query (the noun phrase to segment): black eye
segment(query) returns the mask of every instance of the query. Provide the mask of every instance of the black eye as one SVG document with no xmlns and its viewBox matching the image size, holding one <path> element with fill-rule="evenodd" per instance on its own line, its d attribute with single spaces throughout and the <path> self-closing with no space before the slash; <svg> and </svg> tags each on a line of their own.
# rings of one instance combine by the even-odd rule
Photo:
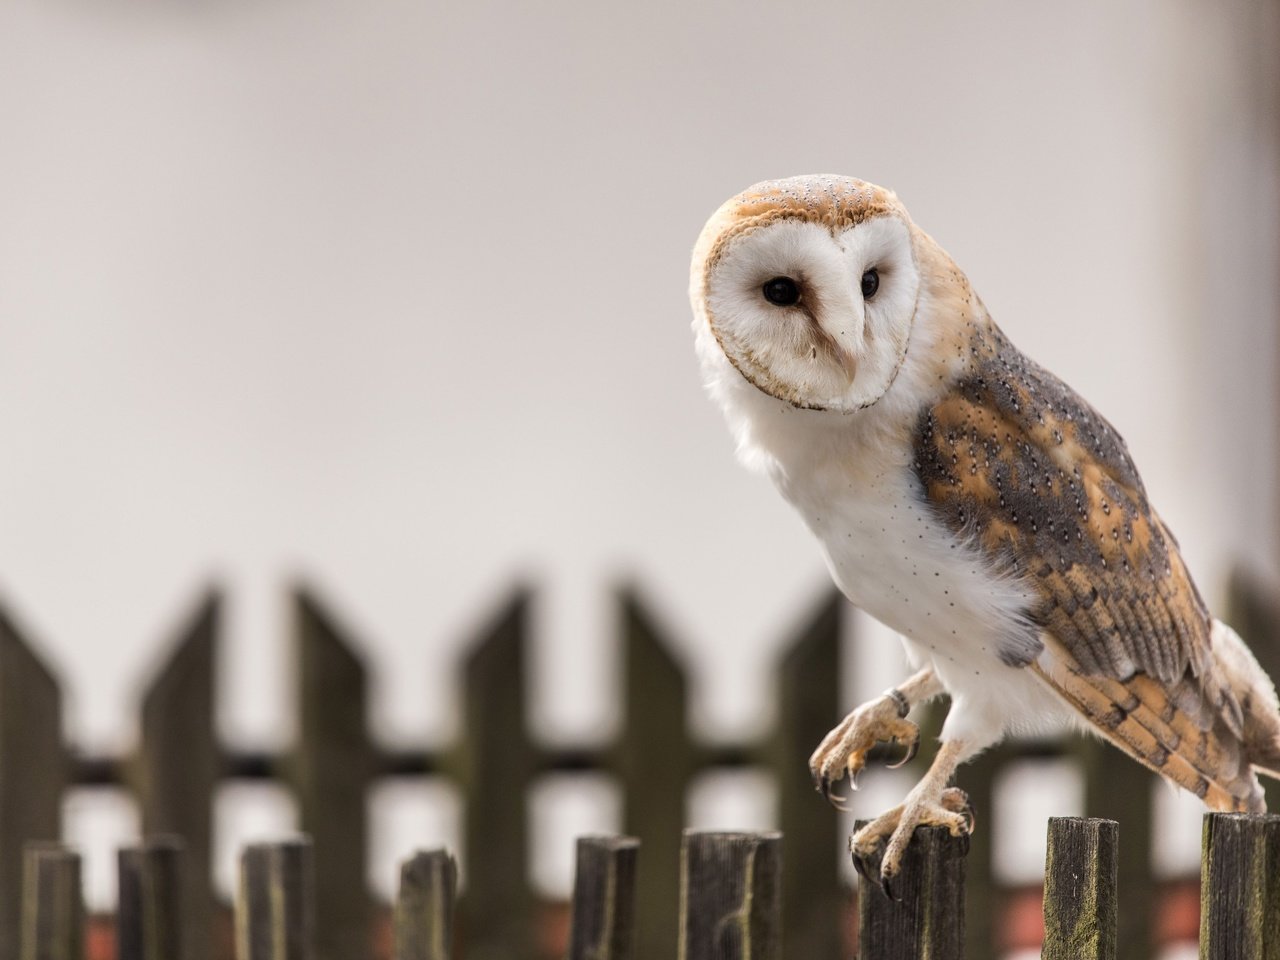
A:
<svg viewBox="0 0 1280 960">
<path fill-rule="evenodd" d="M 762 290 L 765 299 L 772 304 L 780 306 L 790 306 L 796 304 L 800 298 L 800 291 L 797 283 L 789 277 L 779 276 L 769 280 L 763 285 Z"/>
<path fill-rule="evenodd" d="M 873 297 L 878 290 L 879 282 L 879 278 L 878 271 L 873 268 L 864 272 L 861 278 L 861 292 L 864 299 L 869 299 Z"/>
</svg>

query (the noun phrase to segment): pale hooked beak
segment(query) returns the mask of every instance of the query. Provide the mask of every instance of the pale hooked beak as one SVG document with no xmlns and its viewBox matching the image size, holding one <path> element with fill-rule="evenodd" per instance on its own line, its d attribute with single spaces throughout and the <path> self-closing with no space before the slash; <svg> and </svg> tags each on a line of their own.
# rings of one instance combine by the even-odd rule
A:
<svg viewBox="0 0 1280 960">
<path fill-rule="evenodd" d="M 857 369 L 857 358 L 848 349 L 841 345 L 837 345 L 835 349 L 835 355 L 847 379 L 849 385 L 852 385 Z"/>
<path fill-rule="evenodd" d="M 818 348 L 825 353 L 840 366 L 846 377 L 848 385 L 852 385 L 857 369 L 857 357 L 834 336 L 819 323 L 816 318 L 811 316 L 811 329 Z"/>
</svg>

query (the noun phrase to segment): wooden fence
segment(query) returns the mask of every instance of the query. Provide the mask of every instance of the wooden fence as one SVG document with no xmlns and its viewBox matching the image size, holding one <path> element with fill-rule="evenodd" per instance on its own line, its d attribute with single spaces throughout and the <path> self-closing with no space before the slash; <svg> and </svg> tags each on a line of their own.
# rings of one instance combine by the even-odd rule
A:
<svg viewBox="0 0 1280 960">
<path fill-rule="evenodd" d="M 318 960 L 366 957 L 376 908 L 364 885 L 368 849 L 367 796 L 370 786 L 389 778 L 447 777 L 457 788 L 463 803 L 466 894 L 458 914 L 471 960 L 536 960 L 536 901 L 528 884 L 526 792 L 537 777 L 550 772 L 605 771 L 617 781 L 623 800 L 622 828 L 645 843 L 644 867 L 635 873 L 636 957 L 670 957 L 681 926 L 671 878 L 679 875 L 686 796 L 692 778 L 706 769 L 751 767 L 770 771 L 777 784 L 778 826 L 787 838 L 788 854 L 777 878 L 789 954 L 820 960 L 840 957 L 849 895 L 836 858 L 845 836 L 836 813 L 815 796 L 803 761 L 836 719 L 852 706 L 838 697 L 844 601 L 828 595 L 787 646 L 776 673 L 777 723 L 761 742 L 706 747 L 689 737 L 687 682 L 668 639 L 634 594 L 622 594 L 618 606 L 624 668 L 622 734 L 607 747 L 545 749 L 527 732 L 525 698 L 528 596 L 516 595 L 476 637 L 462 670 L 464 717 L 459 741 L 438 751 L 390 751 L 373 744 L 366 729 L 367 675 L 354 643 L 311 593 L 295 597 L 291 640 L 296 664 L 298 736 L 281 755 L 223 751 L 214 734 L 214 665 L 220 629 L 219 598 L 209 596 L 187 624 L 142 700 L 139 748 L 129 757 L 84 756 L 62 742 L 59 686 L 9 617 L 0 612 L 0 960 L 32 960 L 21 952 L 23 850 L 28 841 L 57 841 L 62 794 L 70 786 L 126 787 L 137 800 L 143 836 L 181 836 L 188 870 L 180 909 L 188 960 L 219 960 L 211 933 L 218 908 L 211 881 L 212 799 L 220 782 L 267 779 L 287 785 L 297 803 L 300 827 L 315 843 L 305 854 L 313 907 L 293 920 L 313 927 Z M 1153 956 L 1156 889 L 1151 866 L 1151 774 L 1097 741 L 1081 738 L 1066 743 L 1010 742 L 962 769 L 959 778 L 979 811 L 992 811 L 996 779 L 1005 765 L 1024 757 L 1075 757 L 1084 776 L 1086 815 L 1122 821 L 1128 837 L 1116 865 L 1127 905 L 1118 918 L 1117 944 L 1125 960 Z M 1007 894 L 994 881 L 989 830 L 977 831 L 967 858 L 965 943 L 970 960 L 997 957 L 997 929 Z M 1280 612 L 1274 596 L 1238 577 L 1233 587 L 1233 620 L 1274 677 L 1280 675 Z M 294 868 L 263 853 L 262 875 Z M 155 894 L 121 886 L 121 906 Z M 28 854 L 58 870 L 62 853 Z M 238 936 L 252 939 L 254 927 L 242 920 Z M 162 863 L 165 854 L 148 847 L 145 855 Z M 924 736 L 936 733 L 936 718 L 926 721 Z M 440 866 L 418 868 L 436 878 Z"/>
<path fill-rule="evenodd" d="M 663 878 L 676 889 L 680 923 L 675 955 L 681 960 L 782 960 L 784 953 L 782 835 L 684 832 L 678 877 Z M 1280 946 L 1280 816 L 1205 815 L 1202 841 L 1200 951 L 1201 960 L 1277 960 Z M 858 896 L 858 960 L 962 960 L 965 955 L 965 869 L 969 843 L 939 827 L 920 827 L 904 859 L 895 901 L 866 883 Z M 1119 830 L 1115 820 L 1056 818 L 1049 820 L 1043 910 L 1045 936 L 1041 960 L 1117 960 L 1117 918 L 1129 892 L 1118 888 Z M 317 904 L 313 843 L 304 837 L 289 841 L 250 845 L 242 854 L 235 910 L 236 960 L 317 960 Z M 638 960 L 638 839 L 606 836 L 579 839 L 567 960 Z M 195 946 L 183 921 L 181 845 L 164 839 L 120 852 L 116 960 L 189 960 Z M 78 854 L 57 845 L 31 844 L 25 858 L 21 947 L 23 960 L 84 960 L 84 919 Z M 453 918 L 457 876 L 455 859 L 443 850 L 417 853 L 403 863 L 394 912 L 392 960 L 447 960 L 472 951 L 453 947 Z"/>
</svg>

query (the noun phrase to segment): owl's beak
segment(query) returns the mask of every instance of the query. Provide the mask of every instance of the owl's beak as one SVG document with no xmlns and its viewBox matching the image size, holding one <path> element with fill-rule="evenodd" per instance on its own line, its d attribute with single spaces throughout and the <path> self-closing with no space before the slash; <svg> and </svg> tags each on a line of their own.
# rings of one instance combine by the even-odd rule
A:
<svg viewBox="0 0 1280 960">
<path fill-rule="evenodd" d="M 837 345 L 835 350 L 836 358 L 840 365 L 848 381 L 850 386 L 855 378 L 857 367 L 857 358 L 847 348 L 842 345 Z"/>
<path fill-rule="evenodd" d="M 857 369 L 857 357 L 841 342 L 840 338 L 828 331 L 815 317 L 811 317 L 813 335 L 819 349 L 838 364 L 846 376 L 848 385 L 852 385 Z"/>
</svg>

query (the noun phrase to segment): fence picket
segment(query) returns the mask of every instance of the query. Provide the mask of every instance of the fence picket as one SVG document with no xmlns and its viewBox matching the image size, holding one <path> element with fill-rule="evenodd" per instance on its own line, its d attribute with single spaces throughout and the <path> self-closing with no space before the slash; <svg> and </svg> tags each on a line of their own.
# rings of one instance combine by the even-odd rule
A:
<svg viewBox="0 0 1280 960">
<path fill-rule="evenodd" d="M 461 906 L 469 960 L 529 960 L 533 953 L 533 901 L 526 885 L 527 840 L 526 791 L 535 771 L 537 757 L 527 731 L 525 690 L 528 595 L 522 592 L 513 599 L 472 650 L 464 669 L 464 717 L 462 750 L 464 774 L 465 834 L 467 891 Z"/>
<path fill-rule="evenodd" d="M 18 930 L 23 896 L 23 845 L 32 840 L 58 841 L 61 824 L 60 812 L 67 778 L 67 761 L 63 748 L 59 686 L 5 612 L 0 608 L 0 815 L 0 905 L 0 960 L 18 960 L 19 946 Z"/>
<path fill-rule="evenodd" d="M 834 856 L 840 821 L 811 791 L 803 760 L 841 713 L 837 687 L 843 600 L 832 593 L 786 649 L 777 669 L 779 722 L 761 741 L 702 745 L 689 733 L 686 672 L 667 637 L 632 592 L 619 596 L 624 657 L 623 728 L 617 740 L 540 749 L 528 730 L 525 702 L 528 594 L 521 591 L 483 635 L 465 664 L 463 735 L 451 748 L 379 750 L 367 734 L 367 672 L 347 640 L 310 594 L 297 595 L 295 628 L 300 737 L 291 753 L 220 750 L 213 725 L 219 599 L 213 594 L 200 607 L 143 699 L 140 748 L 135 756 L 71 754 L 62 742 L 58 685 L 0 610 L 0 960 L 21 960 L 24 842 L 56 838 L 66 785 L 135 789 L 145 835 L 179 834 L 184 838 L 183 881 L 152 921 L 146 917 L 148 857 L 164 857 L 158 848 L 121 854 L 120 957 L 209 960 L 216 945 L 209 865 L 212 801 L 222 780 L 288 780 L 299 806 L 303 829 L 315 837 L 312 921 L 318 960 L 344 960 L 368 950 L 372 906 L 364 880 L 369 827 L 365 793 L 376 777 L 449 778 L 463 798 L 468 887 L 457 923 L 471 960 L 531 960 L 546 948 L 545 932 L 534 927 L 536 900 L 527 885 L 527 789 L 542 771 L 615 773 L 624 805 L 623 826 L 646 842 L 644 863 L 634 867 L 634 929 L 636 957 L 671 955 L 682 904 L 671 882 L 683 863 L 679 840 L 690 781 L 702 770 L 759 766 L 773 773 L 790 854 L 779 869 L 785 934 L 795 955 L 827 960 L 839 955 L 843 890 Z M 1115 856 L 1114 887 L 1125 890 L 1124 912 L 1098 893 L 1099 926 L 1088 956 L 1145 958 L 1154 954 L 1157 885 L 1150 866 L 1153 775 L 1096 740 L 1013 742 L 986 753 L 959 775 L 981 817 L 995 817 L 995 789 L 1008 764 L 1020 758 L 1073 758 L 1084 776 L 1086 813 L 1124 822 L 1127 841 L 1122 849 L 1103 832 L 1081 840 L 1101 858 Z M 908 942 L 909 915 L 945 918 L 925 925 L 934 959 L 956 956 L 963 940 L 970 960 L 993 958 L 1008 896 L 991 874 L 989 828 L 977 833 L 963 862 L 938 837 L 914 844 L 928 892 L 912 909 L 860 897 L 864 950 L 891 960 L 885 944 Z M 1248 913 L 1257 902 L 1280 904 L 1269 878 L 1280 873 L 1280 827 L 1216 819 L 1205 826 L 1205 939 L 1207 955 L 1280 958 L 1280 953 L 1224 953 L 1231 910 L 1257 944 L 1280 944 L 1280 922 Z M 408 959 L 445 960 L 451 917 L 415 897 L 444 889 L 443 866 L 433 861 L 433 876 L 405 873 L 396 949 Z M 1236 576 L 1232 586 L 1236 616 L 1263 664 L 1280 664 L 1280 593 Z M 1072 914 L 1050 852 L 1046 957 L 1081 955 Z M 941 901 L 967 885 L 966 919 Z M 587 951 L 586 931 L 575 929 L 574 951 Z M 1064 833 L 1055 843 L 1070 858 L 1074 841 Z M 1113 947 L 1103 936 L 1111 915 L 1117 920 Z"/>
<path fill-rule="evenodd" d="M 624 593 L 620 599 L 625 666 L 624 725 L 615 753 L 624 807 L 624 830 L 644 843 L 645 854 L 637 872 L 638 955 L 642 957 L 669 957 L 675 947 L 679 904 L 671 883 L 681 866 L 681 832 L 684 825 L 686 793 L 697 762 L 687 725 L 687 690 L 684 672 L 671 652 L 671 647 L 634 594 Z"/>
<path fill-rule="evenodd" d="M 1046 859 L 1046 881 L 1043 903 L 1045 934 L 1041 960 L 1116 960 L 1118 824 L 1110 820 L 1075 818 L 1050 818 Z"/>
<path fill-rule="evenodd" d="M 21 940 L 21 960 L 84 960 L 84 911 L 82 895 L 80 856 L 57 843 L 37 842 L 26 845 L 24 853 Z"/>
<path fill-rule="evenodd" d="M 294 630 L 298 668 L 299 737 L 294 749 L 292 769 L 302 829 L 314 842 L 315 899 L 316 911 L 315 947 L 318 960 L 345 960 L 367 951 L 372 909 L 363 881 L 367 855 L 366 793 L 374 765 L 374 755 L 366 733 L 367 671 L 345 634 L 311 594 L 301 590 L 295 596 Z"/>
<path fill-rule="evenodd" d="M 118 852 L 118 903 L 116 917 L 117 960 L 190 960 L 192 953 L 183 914 L 184 893 L 189 881 L 183 868 L 185 855 L 183 842 L 175 837 L 156 837 L 139 846 L 122 849 Z"/>
<path fill-rule="evenodd" d="M 242 853 L 236 909 L 236 940 L 237 960 L 314 960 L 315 921 L 314 876 L 311 841 L 305 837 L 285 842 L 250 844 Z M 356 957 L 364 956 L 368 945 L 362 943 Z"/>
<path fill-rule="evenodd" d="M 1085 785 L 1085 816 L 1092 818 L 1111 819 L 1125 826 L 1125 843 L 1117 851 L 1117 885 L 1125 892 L 1126 909 L 1117 915 L 1117 955 L 1122 958 L 1155 956 L 1156 950 L 1155 910 L 1158 885 L 1152 866 L 1152 809 L 1156 776 L 1111 745 L 1096 737 L 1077 737 L 1072 749 L 1079 762 Z"/>
<path fill-rule="evenodd" d="M 0 609 L 0 960 L 18 960 L 20 949 L 19 933 L 24 871 L 24 844 L 30 841 L 55 841 L 60 835 L 60 808 L 68 773 L 61 728 L 61 698 L 56 681 L 4 611 Z"/>
<path fill-rule="evenodd" d="M 1210 813 L 1204 816 L 1202 846 L 1200 960 L 1280 960 L 1280 817 L 1271 816 Z"/>
<path fill-rule="evenodd" d="M 571 929 L 568 954 L 569 960 L 632 960 L 636 956 L 635 883 L 639 841 L 633 838 L 610 836 L 581 837 L 577 842 L 575 880 L 572 903 Z"/>
<path fill-rule="evenodd" d="M 876 885 L 863 881 L 858 888 L 859 943 L 857 957 L 861 960 L 912 960 L 923 957 L 933 960 L 963 960 L 965 953 L 965 916 L 964 907 L 965 859 L 968 849 L 968 837 L 953 837 L 944 826 L 918 826 L 906 851 L 892 892 L 901 900 L 892 900 Z"/>
<path fill-rule="evenodd" d="M 219 751 L 214 728 L 214 670 L 221 602 L 213 593 L 204 600 L 169 657 L 147 689 L 142 702 L 141 740 L 134 767 L 143 836 L 172 835 L 183 838 L 185 869 L 182 910 L 177 914 L 185 925 L 182 940 L 189 960 L 210 960 L 215 903 L 211 875 L 212 801 L 219 774 Z"/>
<path fill-rule="evenodd" d="M 838 592 L 829 592 L 795 641 L 787 646 L 778 673 L 778 719 L 771 745 L 771 766 L 778 778 L 779 820 L 788 850 L 783 865 L 783 916 L 785 939 L 790 953 L 813 960 L 833 960 L 840 955 L 841 918 L 847 899 L 833 851 L 839 850 L 839 813 L 815 793 L 805 760 L 839 717 L 839 670 L 842 627 L 848 603 Z"/>
<path fill-rule="evenodd" d="M 782 839 L 779 833 L 744 834 L 685 831 L 682 844 L 680 882 L 679 960 L 782 960 L 781 896 Z"/>
<path fill-rule="evenodd" d="M 450 960 L 452 953 L 452 937 L 457 878 L 457 865 L 454 857 L 443 850 L 418 851 L 401 865 L 400 881 L 394 912 L 394 960 Z"/>
</svg>

